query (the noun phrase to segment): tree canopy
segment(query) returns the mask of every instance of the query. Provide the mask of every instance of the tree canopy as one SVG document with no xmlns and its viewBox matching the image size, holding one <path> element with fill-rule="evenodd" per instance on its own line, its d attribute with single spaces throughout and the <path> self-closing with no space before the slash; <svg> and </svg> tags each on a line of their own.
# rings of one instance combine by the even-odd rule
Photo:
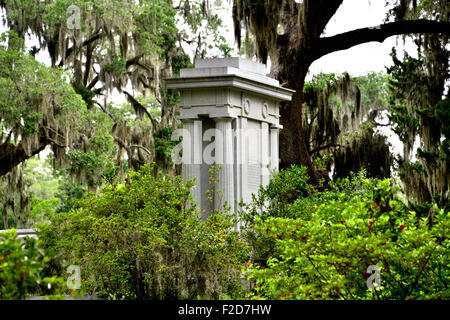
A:
<svg viewBox="0 0 450 320">
<path fill-rule="evenodd" d="M 287 87 L 298 90 L 292 102 L 286 105 L 281 111 L 281 117 L 284 128 L 280 137 L 280 144 L 282 149 L 281 160 L 282 167 L 287 167 L 293 163 L 306 165 L 310 170 L 313 179 L 317 176 L 307 146 L 304 134 L 306 128 L 303 127 L 303 94 L 304 80 L 311 64 L 319 58 L 327 54 L 372 41 L 383 42 L 387 37 L 403 34 L 440 34 L 445 42 L 450 29 L 448 19 L 448 4 L 444 1 L 387 1 L 386 5 L 390 8 L 387 16 L 386 23 L 379 26 L 370 26 L 329 37 L 322 35 L 326 26 L 343 2 L 342 0 L 328 1 L 304 0 L 299 3 L 293 0 L 275 1 L 262 1 L 252 2 L 235 0 L 233 6 L 233 15 L 237 42 L 241 44 L 241 29 L 242 25 L 255 38 L 256 56 L 264 62 L 270 57 L 272 65 L 271 74 Z"/>
</svg>

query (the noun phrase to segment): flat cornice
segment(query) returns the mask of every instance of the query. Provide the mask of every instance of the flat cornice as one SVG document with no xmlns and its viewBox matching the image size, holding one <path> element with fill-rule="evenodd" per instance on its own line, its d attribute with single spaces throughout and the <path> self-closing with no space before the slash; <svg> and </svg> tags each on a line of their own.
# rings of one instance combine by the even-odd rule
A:
<svg viewBox="0 0 450 320">
<path fill-rule="evenodd" d="M 166 79 L 167 87 L 169 89 L 176 89 L 180 90 L 187 89 L 212 88 L 224 87 L 225 88 L 236 88 L 265 96 L 271 97 L 280 101 L 291 101 L 295 90 L 293 90 L 256 81 L 239 76 L 239 75 L 232 74 L 230 75 L 208 77 L 194 77 L 172 78 Z"/>
</svg>

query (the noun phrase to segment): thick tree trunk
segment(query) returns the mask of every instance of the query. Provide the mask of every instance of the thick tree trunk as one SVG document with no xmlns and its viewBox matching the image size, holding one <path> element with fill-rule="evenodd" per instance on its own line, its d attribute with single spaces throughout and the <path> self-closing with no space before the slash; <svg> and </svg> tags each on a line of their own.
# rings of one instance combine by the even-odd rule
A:
<svg viewBox="0 0 450 320">
<path fill-rule="evenodd" d="M 318 176 L 313 164 L 312 158 L 308 151 L 305 135 L 305 128 L 303 126 L 303 90 L 306 76 L 306 72 L 296 72 L 297 76 L 295 80 L 288 82 L 286 86 L 297 91 L 292 101 L 283 105 L 280 111 L 280 118 L 283 128 L 280 132 L 280 150 L 284 150 L 280 154 L 281 161 L 280 168 L 286 168 L 293 164 L 306 166 L 312 182 L 313 183 L 317 182 Z"/>
<path fill-rule="evenodd" d="M 280 147 L 283 152 L 281 155 L 281 167 L 286 168 L 292 164 L 309 166 L 310 158 L 306 146 L 303 130 L 303 110 L 302 106 L 303 102 L 303 94 L 304 76 L 299 74 L 299 78 L 296 84 L 295 90 L 297 91 L 294 95 L 292 101 L 283 105 L 280 111 L 281 121 L 283 128 L 280 133 Z M 287 84 L 287 87 L 291 88 L 293 87 Z"/>
<path fill-rule="evenodd" d="M 303 126 L 303 92 L 306 76 L 311 62 L 308 60 L 310 48 L 305 46 L 309 43 L 304 34 L 299 32 L 297 13 L 294 11 L 290 12 L 285 12 L 284 29 L 284 35 L 290 35 L 280 41 L 276 52 L 272 53 L 272 66 L 271 75 L 279 80 L 283 86 L 292 89 L 296 91 L 291 102 L 283 104 L 280 109 L 280 121 L 284 128 L 280 132 L 280 161 L 281 159 L 280 168 L 286 168 L 293 164 L 307 166 L 312 183 L 317 182 L 317 176 L 305 139 L 305 128 Z"/>
</svg>

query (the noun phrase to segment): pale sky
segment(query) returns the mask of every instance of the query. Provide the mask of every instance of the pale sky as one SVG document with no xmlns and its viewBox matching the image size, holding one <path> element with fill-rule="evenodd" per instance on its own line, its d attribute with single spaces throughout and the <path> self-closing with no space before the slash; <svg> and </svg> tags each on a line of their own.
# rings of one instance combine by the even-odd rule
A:
<svg viewBox="0 0 450 320">
<path fill-rule="evenodd" d="M 330 54 L 316 61 L 310 68 L 310 74 L 316 74 L 322 72 L 328 72 L 341 73 L 345 71 L 354 76 L 367 74 L 370 71 L 385 71 L 385 66 L 389 66 L 393 63 L 390 55 L 392 47 L 396 46 L 398 53 L 402 53 L 405 48 L 411 56 L 417 56 L 412 41 L 407 41 L 405 46 L 401 37 L 391 37 L 382 43 L 374 42 L 360 45 L 350 49 Z M 327 26 L 325 35 L 330 36 L 355 29 L 379 25 L 383 23 L 387 11 L 384 6 L 385 0 L 345 0 Z"/>
</svg>

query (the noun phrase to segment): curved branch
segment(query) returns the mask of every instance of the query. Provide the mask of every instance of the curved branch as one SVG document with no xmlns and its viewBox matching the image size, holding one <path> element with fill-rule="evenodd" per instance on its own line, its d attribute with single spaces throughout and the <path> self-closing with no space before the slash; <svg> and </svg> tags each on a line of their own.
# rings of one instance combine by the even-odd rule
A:
<svg viewBox="0 0 450 320">
<path fill-rule="evenodd" d="M 450 34 L 450 22 L 441 22 L 422 19 L 417 20 L 403 21 L 388 23 L 373 27 L 359 29 L 347 32 L 330 37 L 318 38 L 313 45 L 312 55 L 314 60 L 316 60 L 323 56 L 336 51 L 345 50 L 357 45 L 375 41 L 381 43 L 387 38 L 391 36 L 406 34 L 428 33 L 445 34 Z"/>
<path fill-rule="evenodd" d="M 149 154 L 150 155 L 152 155 L 152 152 L 150 150 L 143 146 L 139 145 L 130 145 L 129 148 L 139 148 L 143 150 Z"/>
<path fill-rule="evenodd" d="M 22 142 L 17 145 L 12 144 L 14 143 L 8 143 L 8 142 L 0 144 L 0 177 L 8 173 L 14 167 L 43 150 L 46 149 L 44 148 L 52 142 L 46 139 L 45 134 L 42 130 L 39 136 L 39 142 L 37 146 L 28 153 Z"/>
<path fill-rule="evenodd" d="M 310 154 L 314 154 L 322 150 L 323 150 L 334 147 L 343 147 L 343 146 L 339 144 L 333 144 L 335 143 L 331 144 L 330 144 L 318 147 L 314 149 L 310 152 Z"/>
<path fill-rule="evenodd" d="M 97 74 L 93 79 L 90 84 L 85 87 L 89 90 L 91 90 L 93 88 L 98 81 L 99 79 L 99 75 Z"/>
<path fill-rule="evenodd" d="M 128 67 L 135 64 L 140 66 L 146 69 L 149 69 L 139 63 L 139 61 L 143 56 L 143 54 L 140 54 L 126 61 L 126 69 L 128 69 Z"/>
<path fill-rule="evenodd" d="M 97 40 L 102 36 L 101 29 L 100 27 L 89 39 L 85 40 L 82 44 L 82 46 L 86 46 L 92 43 Z M 76 46 L 73 46 L 69 48 L 68 47 L 64 54 L 66 59 L 71 55 L 74 50 L 74 47 Z M 59 62 L 59 67 L 62 67 L 63 65 L 63 60 L 61 60 L 60 64 Z"/>
<path fill-rule="evenodd" d="M 140 111 L 142 111 L 147 115 L 150 120 L 152 124 L 155 129 L 159 128 L 159 124 L 158 123 L 152 116 L 147 109 L 134 98 L 131 94 L 124 90 L 123 92 L 124 92 L 127 98 L 127 99 L 132 105 L 136 112 L 137 113 Z"/>
<path fill-rule="evenodd" d="M 98 105 L 102 111 L 106 114 L 114 121 L 116 121 L 116 118 L 105 108 L 98 102 L 96 101 L 93 102 Z"/>
</svg>

